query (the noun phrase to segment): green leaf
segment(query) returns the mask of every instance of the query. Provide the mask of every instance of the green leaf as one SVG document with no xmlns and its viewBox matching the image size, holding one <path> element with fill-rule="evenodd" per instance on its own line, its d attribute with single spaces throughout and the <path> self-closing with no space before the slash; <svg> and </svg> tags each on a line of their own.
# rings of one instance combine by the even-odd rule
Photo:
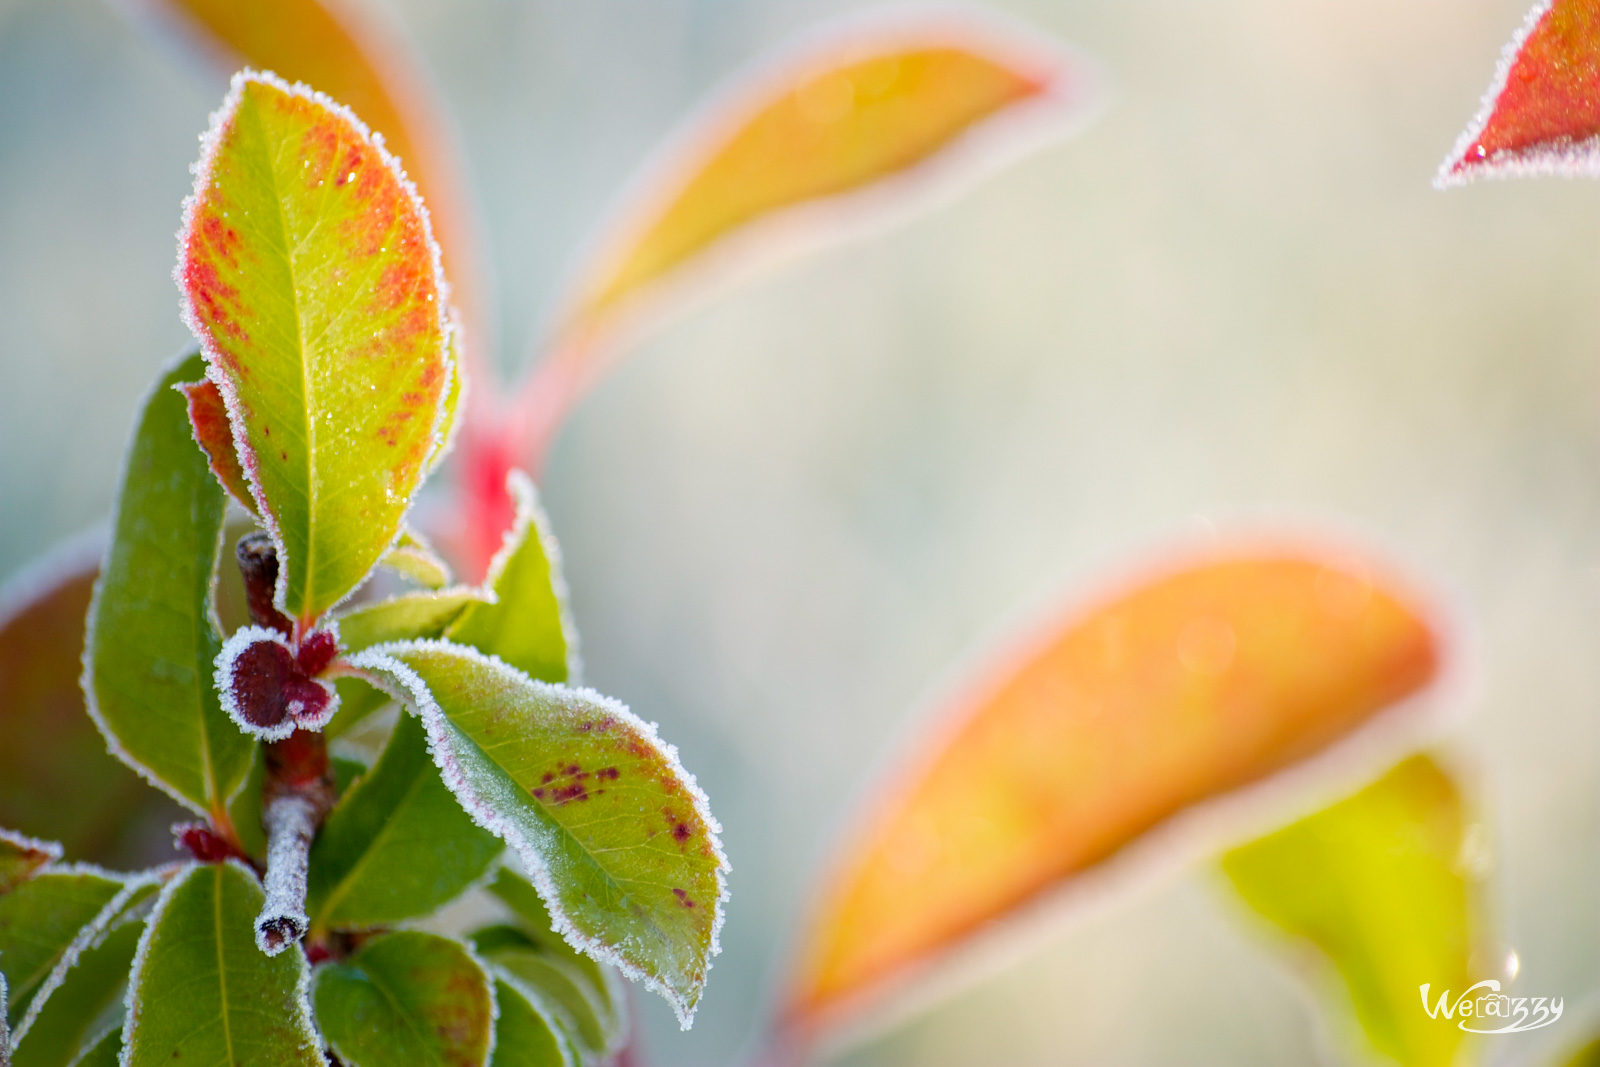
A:
<svg viewBox="0 0 1600 1067">
<path fill-rule="evenodd" d="M 488 891 L 516 916 L 527 945 L 562 963 L 568 972 L 581 977 L 586 987 L 587 999 L 595 1005 L 596 1014 L 611 1043 L 620 1044 L 626 1037 L 627 1020 L 624 997 L 611 970 L 573 948 L 556 930 L 548 910 L 535 887 L 519 874 L 503 867 L 488 886 Z"/>
<path fill-rule="evenodd" d="M 540 1005 L 546 1018 L 589 1060 L 604 1061 L 621 1048 L 616 1030 L 608 1028 L 602 1014 L 602 1006 L 596 1003 L 583 976 L 559 959 L 530 948 L 500 947 L 485 956 L 497 976 L 514 982 L 529 1000 Z"/>
<path fill-rule="evenodd" d="M 71 1063 L 71 1067 L 120 1067 L 122 1046 L 121 1029 L 113 1029 L 105 1034 L 102 1038 Z"/>
<path fill-rule="evenodd" d="M 279 547 L 278 607 L 306 627 L 359 585 L 392 544 L 436 446 L 450 377 L 445 288 L 425 209 L 397 165 L 348 109 L 268 74 L 239 74 L 207 137 L 180 239 L 179 279 L 186 319 L 206 353 L 210 376 L 224 395 L 241 462 L 260 513 Z"/>
<path fill-rule="evenodd" d="M 419 720 L 402 715 L 377 765 L 344 795 L 328 817 L 312 848 L 307 908 L 314 932 L 330 929 L 360 929 L 392 924 L 427 914 L 459 895 L 483 875 L 503 849 L 498 838 L 475 825 L 445 788 L 427 750 L 426 734 Z"/>
<path fill-rule="evenodd" d="M 22 883 L 0 897 L 0 967 L 9 988 L 8 1021 L 14 1028 L 22 1022 L 36 993 L 73 946 L 80 932 L 97 918 L 124 887 L 122 882 L 102 872 L 87 868 L 71 867 L 47 870 Z"/>
<path fill-rule="evenodd" d="M 332 1050 L 347 1067 L 451 1067 L 485 1062 L 490 1048 L 494 1009 L 488 974 L 462 943 L 419 931 L 401 931 L 374 938 L 344 962 L 318 967 L 313 992 L 318 1025 Z"/>
<path fill-rule="evenodd" d="M 130 981 L 134 1006 L 121 1036 L 128 1049 L 124 1067 L 190 1062 L 245 1067 L 262 1064 L 323 1066 L 324 1062 L 306 1003 L 308 968 L 303 953 L 295 950 L 268 957 L 256 945 L 255 920 L 265 900 L 256 878 L 242 865 L 231 862 L 190 866 L 168 884 L 149 919 Z"/>
<path fill-rule="evenodd" d="M 484 590 L 493 596 L 493 603 L 470 604 L 443 634 L 454 643 L 468 645 L 497 658 L 538 680 L 561 683 L 578 674 L 576 636 L 566 609 L 566 587 L 560 571 L 560 554 L 530 479 L 520 471 L 513 471 L 507 486 L 517 505 L 516 520 L 490 567 Z"/>
<path fill-rule="evenodd" d="M 495 1028 L 495 1044 L 489 1067 L 573 1067 L 575 1058 L 566 1039 L 551 1020 L 549 1009 L 535 993 L 514 984 L 501 974 L 496 974 L 494 990 L 498 1013 Z"/>
<path fill-rule="evenodd" d="M 481 593 L 472 589 L 457 588 L 436 592 L 419 592 L 405 594 L 353 609 L 338 616 L 340 644 L 347 653 L 357 652 L 373 645 L 396 641 L 441 636 L 447 627 L 472 606 L 486 603 Z"/>
<path fill-rule="evenodd" d="M 0 894 L 4 894 L 31 877 L 41 867 L 60 860 L 63 851 L 59 844 L 34 839 L 0 828 Z"/>
<path fill-rule="evenodd" d="M 507 841 L 534 877 L 560 931 L 573 945 L 664 994 L 687 1027 L 705 983 L 723 913 L 726 863 L 704 795 L 653 730 L 621 705 L 595 693 L 538 682 L 492 658 L 445 641 L 378 646 L 352 658 L 352 666 L 391 678 L 422 718 L 445 782 L 476 821 Z"/>
<path fill-rule="evenodd" d="M 405 527 L 394 546 L 381 560 L 382 565 L 428 589 L 438 590 L 447 586 L 453 579 L 448 565 L 422 536 L 410 527 Z"/>
<path fill-rule="evenodd" d="M 1431 1018 L 1419 1002 L 1419 985 L 1426 982 L 1436 995 L 1447 989 L 1460 993 L 1474 983 L 1468 964 L 1481 929 L 1476 888 L 1463 863 L 1468 826 L 1459 789 L 1448 773 L 1426 755 L 1407 758 L 1367 788 L 1284 829 L 1227 853 L 1221 867 L 1245 902 L 1281 932 L 1320 951 L 1343 978 L 1355 1015 L 1374 1051 L 1409 1067 L 1452 1064 L 1465 1035 L 1450 1018 Z"/>
<path fill-rule="evenodd" d="M 17 1031 L 14 1067 L 65 1067 L 123 1025 L 125 989 L 144 924 L 160 885 L 154 878 L 135 883 L 102 911 L 101 916 L 81 930 L 75 945 L 58 964 L 52 978 L 59 976 L 59 985 L 42 995 L 43 1005 L 32 1005 L 38 1014 Z"/>
<path fill-rule="evenodd" d="M 196 811 L 224 822 L 227 801 L 246 774 L 254 744 L 226 719 L 213 688 L 213 663 L 222 646 L 209 612 L 212 577 L 221 540 L 224 495 L 190 433 L 184 397 L 170 386 L 196 377 L 204 369 L 199 355 L 191 355 L 168 367 L 144 405 L 122 475 L 113 539 L 101 568 L 89 614 L 83 681 L 89 711 L 116 755 L 150 781 Z"/>
</svg>

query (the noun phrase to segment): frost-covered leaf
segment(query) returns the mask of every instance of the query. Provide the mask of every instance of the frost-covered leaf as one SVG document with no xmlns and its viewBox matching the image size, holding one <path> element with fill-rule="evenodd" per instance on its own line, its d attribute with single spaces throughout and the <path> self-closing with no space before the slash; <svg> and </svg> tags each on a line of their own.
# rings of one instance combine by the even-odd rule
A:
<svg viewBox="0 0 1600 1067">
<path fill-rule="evenodd" d="M 62 849 L 59 844 L 35 839 L 0 828 L 0 895 L 5 893 L 31 877 L 38 869 L 61 859 Z"/>
<path fill-rule="evenodd" d="M 328 817 L 311 851 L 308 907 L 313 935 L 327 929 L 360 929 L 394 924 L 431 913 L 479 880 L 503 850 L 499 839 L 474 824 L 443 784 L 429 754 L 425 731 L 417 718 L 402 715 L 379 762 L 339 802 Z"/>
<path fill-rule="evenodd" d="M 338 619 L 340 643 L 349 652 L 357 652 L 377 644 L 409 639 L 438 637 L 471 605 L 487 603 L 480 591 L 458 587 L 435 592 L 425 591 L 405 594 L 355 608 L 340 615 Z"/>
<path fill-rule="evenodd" d="M 1205 559 L 1135 586 L 1047 630 L 1028 652 L 1006 656 L 985 682 L 957 700 L 879 802 L 860 814 L 851 849 L 822 894 L 817 915 L 801 935 L 802 965 L 792 982 L 787 1009 L 789 1024 L 804 1028 L 932 962 L 978 930 L 1092 867 L 1188 807 L 1238 788 L 1324 750 L 1430 680 L 1436 649 L 1428 624 L 1405 597 L 1358 560 L 1286 552 Z"/>
<path fill-rule="evenodd" d="M 150 878 L 132 883 L 87 924 L 50 977 L 60 982 L 29 1009 L 32 1017 L 17 1029 L 13 1067 L 66 1067 L 103 1040 L 110 1031 L 120 1031 L 124 1017 L 124 999 L 129 974 L 147 914 L 160 886 L 156 879 Z"/>
<path fill-rule="evenodd" d="M 578 673 L 577 641 L 566 607 L 566 588 L 560 567 L 560 553 L 529 477 L 517 470 L 508 479 L 508 489 L 516 504 L 516 518 L 490 568 L 484 590 L 494 602 L 470 604 L 444 631 L 446 638 L 494 656 L 540 681 L 566 682 Z"/>
<path fill-rule="evenodd" d="M 1435 999 L 1449 989 L 1459 995 L 1481 977 L 1471 970 L 1474 949 L 1482 946 L 1482 921 L 1469 841 L 1469 826 L 1460 791 L 1450 774 L 1430 757 L 1409 757 L 1367 788 L 1281 830 L 1227 853 L 1221 865 L 1234 888 L 1251 908 L 1297 946 L 1312 946 L 1342 977 L 1346 993 L 1331 998 L 1353 1012 L 1374 1052 L 1409 1067 L 1445 1067 L 1456 1062 L 1466 1036 L 1453 1019 L 1419 1010 L 1418 985 L 1425 982 Z"/>
<path fill-rule="evenodd" d="M 171 386 L 197 377 L 204 370 L 199 356 L 188 356 L 167 369 L 144 404 L 123 471 L 111 542 L 95 588 L 83 666 L 83 684 L 91 716 L 103 731 L 114 754 L 180 802 L 225 823 L 227 802 L 247 770 L 253 744 L 227 721 L 212 686 L 213 663 L 222 645 L 208 612 L 212 577 L 220 542 L 225 497 L 190 434 L 184 397 Z"/>
<path fill-rule="evenodd" d="M 591 692 L 538 682 L 492 658 L 444 641 L 378 646 L 352 658 L 353 666 L 393 680 L 397 691 L 422 717 L 445 782 L 477 822 L 506 840 L 533 875 L 561 933 L 576 946 L 663 993 L 687 1026 L 703 989 L 724 911 L 726 864 L 704 794 L 650 727 L 616 702 Z"/>
<path fill-rule="evenodd" d="M 464 1067 L 485 1062 L 491 1046 L 495 1009 L 488 974 L 462 943 L 422 931 L 401 931 L 372 939 L 344 962 L 318 967 L 313 992 L 317 1020 L 323 1036 L 337 1057 L 350 1067 Z"/>
<path fill-rule="evenodd" d="M 673 140 L 670 151 L 629 201 L 579 275 L 578 286 L 559 326 L 559 356 L 539 369 L 527 392 L 535 437 L 545 435 L 560 413 L 540 406 L 564 407 L 599 368 L 605 350 L 594 340 L 603 329 L 660 300 L 662 284 L 729 267 L 766 237 L 800 237 L 808 242 L 892 215 L 931 177 L 946 178 L 966 170 L 961 161 L 984 162 L 1014 154 L 1016 146 L 1079 117 L 1096 95 L 1086 65 L 1062 54 L 1047 42 L 970 17 L 932 15 L 924 10 L 870 29 L 856 21 L 818 39 L 798 55 L 768 62 L 755 78 L 741 79 Z"/>
<path fill-rule="evenodd" d="M 210 378 L 188 383 L 181 383 L 176 387 L 183 393 L 194 439 L 205 454 L 211 471 L 229 495 L 243 507 L 254 514 L 256 506 L 234 442 L 233 433 L 222 392 Z"/>
<path fill-rule="evenodd" d="M 186 320 L 204 348 L 210 377 L 222 391 L 257 508 L 279 547 L 278 607 L 305 627 L 359 585 L 392 544 L 434 448 L 450 373 L 443 280 L 425 209 L 396 163 L 353 114 L 328 99 L 266 74 L 241 73 L 206 137 L 193 195 L 187 203 L 177 272 Z"/>
<path fill-rule="evenodd" d="M 429 590 L 439 590 L 449 585 L 452 579 L 450 568 L 427 541 L 412 528 L 403 528 L 396 543 L 381 560 L 382 565 Z"/>
<path fill-rule="evenodd" d="M 1480 177 L 1504 177 L 1529 175 L 1600 176 L 1600 7 L 1591 0 L 1538 0 L 1503 54 L 1481 108 L 1442 166 L 1435 183 L 1444 188 Z"/>
<path fill-rule="evenodd" d="M 333 684 L 316 678 L 319 669 L 309 669 L 305 662 L 310 646 L 303 641 L 297 650 L 281 633 L 263 626 L 249 626 L 236 631 L 223 646 L 215 661 L 214 682 L 224 710 L 233 722 L 244 734 L 268 741 L 283 740 L 297 729 L 320 730 L 338 710 L 338 694 Z"/>
<path fill-rule="evenodd" d="M 503 867 L 488 886 L 488 891 L 511 911 L 518 920 L 519 937 L 511 943 L 511 947 L 534 948 L 557 963 L 582 984 L 584 997 L 592 1006 L 600 1029 L 610 1046 L 619 1047 L 626 1040 L 627 1020 L 625 996 L 615 977 L 615 972 L 577 950 L 561 936 L 536 888 L 525 877 Z"/>
<path fill-rule="evenodd" d="M 9 990 L 8 1021 L 14 1029 L 28 1013 L 33 998 L 72 946 L 79 933 L 97 917 L 124 887 L 123 883 L 105 873 L 87 868 L 68 867 L 44 871 L 0 896 L 0 973 L 4 973 Z"/>
<path fill-rule="evenodd" d="M 265 897 L 253 874 L 233 861 L 191 866 L 173 878 L 162 893 L 146 925 L 131 978 L 131 1009 L 121 1037 L 127 1048 L 124 1067 L 190 1062 L 231 1067 L 253 1067 L 264 1064 L 321 1067 L 324 1063 L 307 1005 L 308 965 L 299 950 L 268 957 L 257 948 L 254 922 Z"/>
<path fill-rule="evenodd" d="M 503 976 L 497 974 L 494 989 L 498 1013 L 495 1026 L 495 1044 L 489 1067 L 576 1067 L 578 1062 L 567 1040 L 551 1017 L 548 1008 L 536 993 L 512 984 Z"/>
<path fill-rule="evenodd" d="M 404 42 L 371 14 L 370 5 L 314 0 L 146 0 L 128 9 L 157 16 L 160 23 L 170 22 L 225 74 L 246 66 L 267 70 L 314 87 L 350 108 L 384 139 L 389 151 L 405 162 L 430 210 L 448 274 L 458 286 L 458 301 L 466 304 L 474 322 L 482 319 L 489 295 L 482 291 L 477 235 L 455 151 L 444 131 L 437 103 L 427 89 L 428 77 Z"/>
</svg>

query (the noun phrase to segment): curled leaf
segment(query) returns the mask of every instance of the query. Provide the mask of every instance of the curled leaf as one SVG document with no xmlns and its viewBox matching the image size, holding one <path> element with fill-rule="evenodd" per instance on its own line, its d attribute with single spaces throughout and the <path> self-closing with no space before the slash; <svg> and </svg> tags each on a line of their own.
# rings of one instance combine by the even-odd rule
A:
<svg viewBox="0 0 1600 1067">
<path fill-rule="evenodd" d="M 207 375 L 221 392 L 252 497 L 278 548 L 277 607 L 304 628 L 357 587 L 392 544 L 437 444 L 452 367 L 447 344 L 446 289 L 425 209 L 396 162 L 354 114 L 323 96 L 263 73 L 240 73 L 206 137 L 193 194 L 186 204 L 177 271 L 185 318 L 207 356 Z"/>
<path fill-rule="evenodd" d="M 214 382 L 204 379 L 191 383 L 180 383 L 176 387 L 186 398 L 189 419 L 196 442 L 206 455 L 211 471 L 233 499 L 250 512 L 255 513 L 255 504 L 233 440 L 233 433 L 222 394 Z"/>
<path fill-rule="evenodd" d="M 839 872 L 824 886 L 820 908 L 799 942 L 803 958 L 786 1006 L 790 1024 L 799 1030 L 931 962 L 978 930 L 1105 859 L 1182 810 L 1314 755 L 1428 681 L 1437 657 L 1431 631 L 1416 609 L 1358 562 L 1286 553 L 1209 560 L 1146 582 L 1050 629 L 1031 651 L 994 671 L 986 684 L 957 701 L 888 794 L 864 813 Z"/>
<path fill-rule="evenodd" d="M 1435 182 L 1441 188 L 1480 178 L 1537 175 L 1600 177 L 1600 6 L 1589 0 L 1539 0 L 1506 48 L 1479 111 L 1443 164 Z"/>
</svg>

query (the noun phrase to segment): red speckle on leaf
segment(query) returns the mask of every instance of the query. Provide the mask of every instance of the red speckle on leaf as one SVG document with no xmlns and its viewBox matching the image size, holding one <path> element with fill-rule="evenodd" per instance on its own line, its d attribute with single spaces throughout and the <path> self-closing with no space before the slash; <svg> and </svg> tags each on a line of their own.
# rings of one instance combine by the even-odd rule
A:
<svg viewBox="0 0 1600 1067">
<path fill-rule="evenodd" d="M 543 800 L 547 794 L 545 789 L 536 787 L 531 791 L 531 795 L 536 799 Z"/>
<path fill-rule="evenodd" d="M 550 795 L 553 802 L 559 805 L 576 800 L 585 801 L 590 798 L 586 788 L 580 781 L 571 784 L 551 790 Z"/>
<path fill-rule="evenodd" d="M 601 779 L 610 780 L 616 780 L 620 775 L 619 770 L 615 767 L 606 767 L 600 769 L 596 772 L 596 776 Z"/>
<path fill-rule="evenodd" d="M 672 892 L 680 904 L 686 908 L 693 909 L 696 905 L 695 903 L 682 888 L 674 888 Z"/>
<path fill-rule="evenodd" d="M 551 772 L 546 772 L 541 779 L 541 784 L 547 784 L 554 779 L 555 775 Z"/>
<path fill-rule="evenodd" d="M 681 844 L 685 843 L 692 837 L 692 831 L 686 822 L 678 822 L 673 829 L 673 836 L 675 840 Z"/>
</svg>

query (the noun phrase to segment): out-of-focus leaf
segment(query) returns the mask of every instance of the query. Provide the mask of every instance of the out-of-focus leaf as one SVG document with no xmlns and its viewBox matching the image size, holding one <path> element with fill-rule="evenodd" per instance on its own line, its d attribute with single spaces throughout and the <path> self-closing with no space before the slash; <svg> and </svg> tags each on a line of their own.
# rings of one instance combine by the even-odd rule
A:
<svg viewBox="0 0 1600 1067">
<path fill-rule="evenodd" d="M 339 801 L 316 839 L 311 854 L 307 909 L 314 933 L 330 929 L 360 929 L 388 925 L 429 914 L 464 891 L 487 871 L 503 848 L 498 838 L 474 824 L 443 784 L 427 750 L 426 732 L 416 717 L 402 716 L 376 766 Z"/>
<path fill-rule="evenodd" d="M 540 448 L 566 406 L 596 372 L 605 352 L 598 335 L 620 319 L 630 318 L 664 282 L 681 280 L 691 267 L 726 266 L 754 237 L 778 235 L 777 217 L 793 209 L 862 193 L 854 216 L 868 222 L 888 214 L 890 204 L 904 208 L 913 179 L 953 173 L 959 155 L 982 160 L 1004 155 L 998 134 L 1055 125 L 1084 111 L 1095 95 L 1088 71 L 1044 42 L 973 19 L 920 13 L 873 30 L 855 23 L 817 41 L 801 55 L 769 63 L 759 76 L 736 83 L 709 111 L 676 136 L 664 165 L 642 184 L 582 272 L 573 302 L 558 326 L 557 355 L 538 368 L 523 397 L 531 448 Z M 809 227 L 789 226 L 809 238 L 842 230 L 851 217 L 835 210 L 828 219 L 814 212 Z"/>
<path fill-rule="evenodd" d="M 352 658 L 352 665 L 388 679 L 421 716 L 445 783 L 478 822 L 506 840 L 536 879 L 556 925 L 571 943 L 664 994 L 687 1026 L 705 983 L 722 918 L 726 864 L 704 795 L 653 730 L 621 705 L 592 692 L 538 682 L 494 659 L 445 641 L 378 646 Z"/>
<path fill-rule="evenodd" d="M 86 713 L 81 683 L 84 624 L 104 541 L 98 538 L 92 546 L 74 546 L 57 556 L 40 561 L 12 581 L 0 596 L 0 722 L 0 813 L 0 824 L 61 843 L 69 855 L 107 861 L 131 859 L 120 852 L 125 830 L 156 807 L 179 811 L 144 785 L 134 773 L 107 753 L 105 739 Z"/>
<path fill-rule="evenodd" d="M 503 945 L 483 953 L 497 976 L 510 980 L 523 990 L 531 1003 L 537 1000 L 543 1007 L 543 1013 L 558 1034 L 587 1061 L 605 1062 L 620 1049 L 621 1043 L 607 1025 L 602 1009 L 589 992 L 590 987 L 579 973 L 563 961 L 531 947 Z"/>
<path fill-rule="evenodd" d="M 82 676 L 91 714 L 119 758 L 182 803 L 226 825 L 226 803 L 248 769 L 253 744 L 230 723 L 220 707 L 212 682 L 213 663 L 222 645 L 210 619 L 210 588 L 222 530 L 224 495 L 191 436 L 184 397 L 171 387 L 203 374 L 201 357 L 193 354 L 168 368 L 144 404 L 124 468 L 110 545 L 95 588 Z"/>
<path fill-rule="evenodd" d="M 65 868 L 45 871 L 0 896 L 0 973 L 4 973 L 9 990 L 8 1022 L 14 1028 L 25 1016 L 33 998 L 84 927 L 93 921 L 123 888 L 123 883 L 103 873 L 87 869 Z"/>
<path fill-rule="evenodd" d="M 504 977 L 496 976 L 495 995 L 498 1012 L 495 1028 L 495 1045 L 489 1067 L 574 1067 L 575 1060 L 568 1044 L 549 1014 L 549 1010 L 536 993 L 510 983 Z"/>
<path fill-rule="evenodd" d="M 382 565 L 430 590 L 439 590 L 450 584 L 451 578 L 450 568 L 428 542 L 412 529 L 404 528 L 394 546 L 382 559 Z"/>
<path fill-rule="evenodd" d="M 1600 1036 L 1596 1036 L 1564 1058 L 1559 1059 L 1560 1067 L 1600 1067 Z"/>
<path fill-rule="evenodd" d="M 1418 988 L 1426 984 L 1436 998 L 1449 990 L 1460 996 L 1476 981 L 1468 965 L 1482 929 L 1473 872 L 1463 863 L 1467 850 L 1467 819 L 1459 789 L 1449 774 L 1427 755 L 1406 759 L 1369 787 L 1273 834 L 1229 852 L 1222 860 L 1223 871 L 1246 903 L 1280 931 L 1319 950 L 1343 978 L 1356 1018 L 1376 1052 L 1407 1067 L 1454 1064 L 1465 1035 L 1454 1019 L 1421 1011 Z"/>
<path fill-rule="evenodd" d="M 490 567 L 484 588 L 494 601 L 471 604 L 444 631 L 451 641 L 480 649 L 540 681 L 564 682 L 577 673 L 576 635 L 566 608 L 566 586 L 560 570 L 560 553 L 529 477 L 519 471 L 512 473 L 507 487 L 517 503 L 516 520 Z"/>
<path fill-rule="evenodd" d="M 1110 856 L 1168 817 L 1320 752 L 1426 682 L 1435 669 L 1434 636 L 1415 608 L 1358 562 L 1286 553 L 1214 558 L 1145 582 L 1049 630 L 1032 650 L 1009 661 L 953 706 L 883 799 L 862 814 L 854 840 L 801 941 L 802 965 L 790 988 L 786 1021 L 801 1031 L 939 957 L 985 923 L 996 920 Z"/>
<path fill-rule="evenodd" d="M 457 285 L 456 300 L 467 308 L 470 320 L 481 327 L 488 298 L 481 285 L 479 254 L 456 153 L 448 141 L 424 72 L 402 42 L 366 13 L 368 5 L 331 0 L 136 0 L 135 6 L 172 21 L 228 74 L 244 66 L 275 71 L 285 78 L 310 85 L 349 107 L 385 139 L 388 149 L 404 162 L 429 206 L 448 272 Z"/>
<path fill-rule="evenodd" d="M 313 994 L 317 1019 L 324 1038 L 342 1062 L 355 1065 L 413 1065 L 417 1067 L 458 1067 L 486 1062 L 491 1043 L 494 1009 L 488 975 L 461 943 L 422 931 L 401 931 L 374 938 L 343 963 L 324 965 L 316 971 Z"/>
<path fill-rule="evenodd" d="M 392 543 L 434 448 L 450 372 L 443 278 L 425 210 L 391 157 L 353 114 L 327 99 L 264 74 L 241 73 L 208 133 L 180 239 L 179 279 L 185 314 L 227 404 L 236 444 L 258 509 L 279 547 L 278 608 L 306 626 L 359 585 Z"/>
<path fill-rule="evenodd" d="M 103 1040 L 107 1033 L 121 1029 L 124 1016 L 124 996 L 131 967 L 144 922 L 160 885 L 154 879 L 133 887 L 133 891 L 106 907 L 116 914 L 100 913 L 103 920 L 79 933 L 78 946 L 81 950 L 24 1033 L 19 1029 L 12 1067 L 66 1067 Z"/>
<path fill-rule="evenodd" d="M 31 877 L 39 868 L 59 860 L 63 854 L 60 844 L 31 838 L 0 828 L 0 895 L 5 893 Z"/>
<path fill-rule="evenodd" d="M 71 1067 L 120 1067 L 122 1046 L 120 1029 L 114 1029 L 106 1034 L 96 1043 L 71 1064 Z"/>
<path fill-rule="evenodd" d="M 1600 176 L 1600 28 L 1600 6 L 1590 0 L 1539 0 L 1505 51 L 1480 110 L 1443 164 L 1435 183 L 1444 188 L 1477 178 L 1533 175 Z"/>
<path fill-rule="evenodd" d="M 229 862 L 192 866 L 173 878 L 160 897 L 146 927 L 130 982 L 134 1007 L 121 1036 L 128 1049 L 124 1067 L 190 1062 L 237 1067 L 267 1064 L 323 1067 L 324 1061 L 306 1002 L 308 967 L 303 953 L 294 951 L 268 956 L 256 946 L 254 922 L 266 898 L 254 876 L 240 864 Z"/>
<path fill-rule="evenodd" d="M 233 439 L 232 430 L 222 393 L 210 378 L 189 383 L 180 383 L 177 387 L 184 395 L 194 440 L 206 455 L 211 471 L 233 499 L 252 513 L 256 513 L 256 506 Z"/>
<path fill-rule="evenodd" d="M 565 970 L 582 979 L 587 999 L 593 1003 L 601 1028 L 613 1044 L 619 1045 L 625 1040 L 628 1021 L 624 996 L 613 971 L 575 949 L 556 930 L 548 910 L 536 889 L 527 879 L 507 868 L 502 868 L 488 885 L 487 890 L 514 914 L 527 947 L 531 947 L 560 962 Z"/>
</svg>

